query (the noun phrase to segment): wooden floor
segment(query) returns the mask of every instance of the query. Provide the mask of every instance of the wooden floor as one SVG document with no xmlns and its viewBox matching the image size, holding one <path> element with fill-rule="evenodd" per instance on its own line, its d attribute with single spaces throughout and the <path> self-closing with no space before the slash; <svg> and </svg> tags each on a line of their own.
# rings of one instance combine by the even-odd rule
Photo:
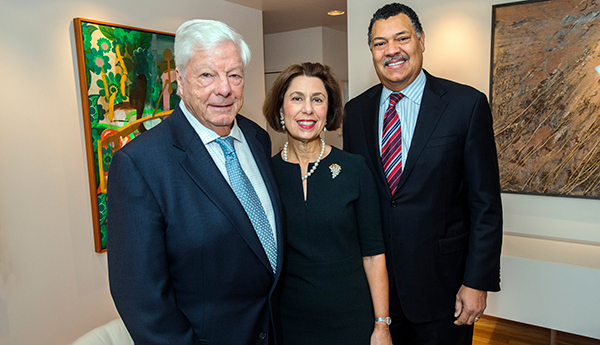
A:
<svg viewBox="0 0 600 345">
<path fill-rule="evenodd" d="M 496 345 L 547 345 L 551 344 L 551 331 L 548 329 L 524 324 L 488 316 L 485 316 L 476 323 L 474 331 L 473 345 L 491 344 Z M 562 332 L 556 332 L 555 345 L 600 345 L 600 340 L 580 336 Z"/>
</svg>

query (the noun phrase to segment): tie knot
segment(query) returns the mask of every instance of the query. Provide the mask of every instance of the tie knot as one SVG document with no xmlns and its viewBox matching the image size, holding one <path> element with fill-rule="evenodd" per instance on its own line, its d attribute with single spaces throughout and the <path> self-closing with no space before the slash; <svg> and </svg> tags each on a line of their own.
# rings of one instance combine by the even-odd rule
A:
<svg viewBox="0 0 600 345">
<path fill-rule="evenodd" d="M 225 137 L 220 137 L 214 140 L 216 141 L 221 147 L 225 155 L 228 155 L 235 152 L 235 150 L 233 144 L 233 137 L 229 136 Z"/>
<path fill-rule="evenodd" d="M 394 107 L 397 103 L 397 102 L 401 100 L 404 96 L 402 93 L 392 93 L 390 96 L 390 105 L 391 103 Z"/>
</svg>

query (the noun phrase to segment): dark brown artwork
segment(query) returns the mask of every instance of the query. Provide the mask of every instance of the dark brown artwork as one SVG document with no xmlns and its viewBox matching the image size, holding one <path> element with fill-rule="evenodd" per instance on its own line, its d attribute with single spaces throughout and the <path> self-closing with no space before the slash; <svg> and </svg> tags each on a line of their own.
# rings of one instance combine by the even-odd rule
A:
<svg viewBox="0 0 600 345">
<path fill-rule="evenodd" d="M 547 1 L 531 1 L 493 6 L 491 86 L 490 94 L 500 169 L 500 176 L 503 191 L 510 192 L 596 198 L 600 198 L 600 59 L 600 0 L 551 0 Z"/>
</svg>

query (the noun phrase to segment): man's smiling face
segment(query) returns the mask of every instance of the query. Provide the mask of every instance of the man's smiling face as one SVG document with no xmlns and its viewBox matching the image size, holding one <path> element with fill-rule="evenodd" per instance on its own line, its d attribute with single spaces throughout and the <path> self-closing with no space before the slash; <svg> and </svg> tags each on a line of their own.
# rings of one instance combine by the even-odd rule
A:
<svg viewBox="0 0 600 345">
<path fill-rule="evenodd" d="M 187 109 L 205 126 L 221 136 L 228 135 L 234 120 L 243 103 L 244 71 L 242 59 L 235 45 L 231 42 L 226 42 L 214 48 L 197 51 L 187 65 L 184 75 L 177 68 L 178 86 L 181 97 Z"/>
<path fill-rule="evenodd" d="M 419 39 L 408 16 L 402 13 L 387 19 L 377 20 L 373 25 L 372 34 L 371 51 L 376 72 L 382 84 L 389 89 L 397 92 L 402 90 L 412 83 L 419 74 L 422 68 L 423 60 L 423 52 L 425 51 L 424 38 L 424 32 Z"/>
</svg>

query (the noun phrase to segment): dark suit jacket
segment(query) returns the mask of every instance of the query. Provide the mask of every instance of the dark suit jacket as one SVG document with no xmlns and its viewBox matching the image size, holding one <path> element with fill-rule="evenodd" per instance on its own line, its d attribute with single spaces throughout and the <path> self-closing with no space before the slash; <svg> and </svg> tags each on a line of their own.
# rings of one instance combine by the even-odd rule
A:
<svg viewBox="0 0 600 345">
<path fill-rule="evenodd" d="M 141 135 L 114 154 L 111 166 L 108 187 L 108 258 L 111 293 L 117 308 L 136 344 L 280 344 L 278 307 L 275 287 L 281 271 L 285 240 L 281 205 L 272 169 L 270 140 L 266 132 L 253 122 L 239 115 L 236 120 L 249 145 L 269 192 L 275 213 L 278 250 L 278 268 L 275 276 L 258 238 L 241 204 L 213 161 L 198 135 L 177 106 L 171 116 L 155 128 Z"/>
<path fill-rule="evenodd" d="M 485 95 L 470 87 L 434 77 L 426 73 L 427 80 L 413 138 L 396 194 L 391 196 L 383 171 L 378 142 L 378 114 L 382 85 L 376 85 L 346 104 L 346 116 L 344 126 L 344 150 L 364 156 L 376 178 L 380 199 L 389 273 L 395 280 L 402 307 L 408 319 L 413 322 L 426 322 L 452 317 L 454 312 L 455 296 L 462 284 L 472 288 L 489 291 L 498 291 L 502 234 L 502 216 L 497 158 L 490 109 Z"/>
</svg>

